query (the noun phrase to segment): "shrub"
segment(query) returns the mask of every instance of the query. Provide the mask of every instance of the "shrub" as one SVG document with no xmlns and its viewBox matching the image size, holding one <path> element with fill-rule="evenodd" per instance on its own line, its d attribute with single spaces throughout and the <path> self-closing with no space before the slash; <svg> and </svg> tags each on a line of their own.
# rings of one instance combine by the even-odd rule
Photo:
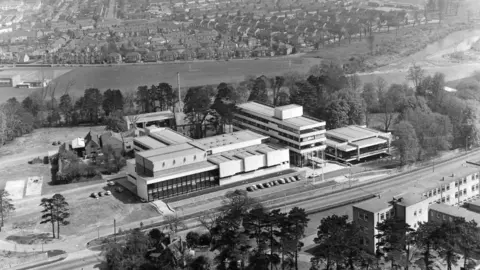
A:
<svg viewBox="0 0 480 270">
<path fill-rule="evenodd" d="M 206 246 L 210 245 L 211 241 L 211 237 L 209 233 L 205 233 L 201 235 L 200 236 L 198 240 L 198 245 L 202 246 Z"/>
<path fill-rule="evenodd" d="M 186 237 L 187 245 L 191 248 L 195 247 L 199 244 L 199 240 L 200 236 L 197 232 L 193 231 L 191 231 L 187 233 Z"/>
</svg>

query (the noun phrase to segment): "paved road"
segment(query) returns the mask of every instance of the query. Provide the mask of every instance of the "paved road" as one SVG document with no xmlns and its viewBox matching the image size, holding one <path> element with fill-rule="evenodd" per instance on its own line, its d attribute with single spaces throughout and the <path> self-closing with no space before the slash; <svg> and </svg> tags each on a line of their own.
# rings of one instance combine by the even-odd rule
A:
<svg viewBox="0 0 480 270">
<path fill-rule="evenodd" d="M 32 266 L 27 269 L 38 270 L 66 270 L 64 269 L 73 270 L 82 270 L 103 269 L 103 264 L 102 266 L 103 258 L 100 252 L 94 252 L 84 250 L 86 251 L 82 251 L 74 253 L 70 253 L 68 257 L 61 261 L 41 266 L 37 267 Z"/>
</svg>

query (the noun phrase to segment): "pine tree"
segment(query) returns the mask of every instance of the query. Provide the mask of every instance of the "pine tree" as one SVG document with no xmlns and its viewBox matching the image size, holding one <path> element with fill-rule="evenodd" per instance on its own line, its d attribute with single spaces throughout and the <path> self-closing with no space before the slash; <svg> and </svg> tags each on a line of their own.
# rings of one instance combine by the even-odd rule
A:
<svg viewBox="0 0 480 270">
<path fill-rule="evenodd" d="M 14 211 L 15 209 L 14 205 L 10 202 L 13 201 L 9 198 L 9 194 L 8 192 L 4 190 L 0 190 L 0 232 L 10 212 Z"/>
</svg>

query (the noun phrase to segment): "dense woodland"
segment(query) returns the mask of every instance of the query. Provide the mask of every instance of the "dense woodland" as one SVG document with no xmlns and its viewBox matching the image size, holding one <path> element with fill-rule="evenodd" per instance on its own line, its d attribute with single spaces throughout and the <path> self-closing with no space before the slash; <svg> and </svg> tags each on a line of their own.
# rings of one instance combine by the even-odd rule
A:
<svg viewBox="0 0 480 270">
<path fill-rule="evenodd" d="M 107 264 L 111 269 L 178 269 L 205 270 L 209 269 L 226 270 L 264 270 L 279 269 L 284 270 L 299 269 L 299 253 L 303 246 L 302 239 L 309 220 L 305 209 L 293 208 L 287 214 L 279 209 L 267 210 L 259 203 L 247 195 L 245 191 L 237 190 L 226 194 L 226 199 L 218 212 L 210 212 L 198 218 L 204 233 L 193 231 L 187 232 L 184 245 L 167 248 L 177 236 L 178 232 L 186 228 L 184 223 L 177 216 L 167 216 L 165 226 L 153 229 L 146 233 L 140 228 L 127 232 L 124 240 L 107 239 L 104 253 Z M 424 269 L 435 269 L 439 263 L 446 265 L 448 270 L 457 265 L 472 269 L 472 258 L 478 257 L 480 240 L 477 225 L 474 221 L 468 222 L 462 219 L 447 221 L 443 223 L 418 223 L 415 230 L 393 214 L 377 225 L 378 233 L 375 237 L 378 241 L 376 254 L 370 254 L 364 251 L 365 240 L 362 235 L 363 228 L 357 224 L 348 221 L 348 216 L 329 216 L 322 219 L 318 226 L 317 236 L 314 240 L 316 245 L 306 251 L 312 255 L 310 270 L 357 269 L 408 269 L 415 266 Z M 189 249 L 197 251 L 193 256 Z"/>
<path fill-rule="evenodd" d="M 428 77 L 420 67 L 413 65 L 406 76 L 413 86 L 395 84 L 389 85 L 380 77 L 373 83 L 362 84 L 358 76 L 345 74 L 341 66 L 331 61 L 320 65 L 313 66 L 307 74 L 291 72 L 273 77 L 259 76 L 248 76 L 241 83 L 198 86 L 185 89 L 182 103 L 187 122 L 192 126 L 189 135 L 197 139 L 205 136 L 207 126 L 213 126 L 217 134 L 225 132 L 225 125 L 231 123 L 235 105 L 251 100 L 274 106 L 279 106 L 292 103 L 304 106 L 304 112 L 313 117 L 326 120 L 328 130 L 353 124 L 365 125 L 385 131 L 393 131 L 396 138 L 394 144 L 398 150 L 403 164 L 417 161 L 436 155 L 439 151 L 476 146 L 479 140 L 480 74 L 475 72 L 473 79 L 459 84 L 457 93 L 444 91 L 445 75 L 438 73 Z M 136 91 L 124 92 L 112 88 L 102 92 L 95 88 L 86 89 L 83 96 L 77 98 L 69 94 L 68 89 L 60 89 L 65 92 L 59 98 L 54 94 L 61 90 L 53 83 L 48 86 L 32 94 L 20 102 L 13 98 L 1 105 L 0 116 L 0 143 L 4 143 L 29 132 L 38 127 L 67 125 L 71 126 L 105 124 L 114 131 L 126 131 L 121 116 L 172 109 L 178 106 L 178 92 L 165 82 L 150 86 L 139 86 Z"/>
</svg>

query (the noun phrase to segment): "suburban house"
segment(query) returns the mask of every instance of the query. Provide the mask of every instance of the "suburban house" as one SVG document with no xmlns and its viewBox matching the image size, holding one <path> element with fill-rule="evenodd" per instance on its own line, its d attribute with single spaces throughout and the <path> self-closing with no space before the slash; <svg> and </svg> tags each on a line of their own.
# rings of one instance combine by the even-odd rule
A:
<svg viewBox="0 0 480 270">
<path fill-rule="evenodd" d="M 120 63 L 122 62 L 122 58 L 121 54 L 114 52 L 113 52 L 109 54 L 107 58 L 109 64 L 110 63 Z"/>
<path fill-rule="evenodd" d="M 142 59 L 142 57 L 140 53 L 138 52 L 130 52 L 126 54 L 125 58 L 125 62 L 130 63 L 137 63 L 141 61 Z"/>
<path fill-rule="evenodd" d="M 85 154 L 88 156 L 86 157 L 91 157 L 97 155 L 101 152 L 101 147 L 98 134 L 92 133 L 91 131 L 85 136 L 84 140 L 85 146 Z"/>
<path fill-rule="evenodd" d="M 84 157 L 85 155 L 85 143 L 84 138 L 74 138 L 69 145 L 69 149 L 73 151 L 80 157 Z"/>
<path fill-rule="evenodd" d="M 133 150 L 133 137 L 132 137 L 127 134 L 123 135 L 123 139 L 121 134 L 110 131 L 103 133 L 100 137 L 100 141 L 102 149 L 105 151 L 106 147 L 110 146 L 118 153 L 122 153 L 122 151 L 128 152 L 132 150 Z"/>
</svg>

